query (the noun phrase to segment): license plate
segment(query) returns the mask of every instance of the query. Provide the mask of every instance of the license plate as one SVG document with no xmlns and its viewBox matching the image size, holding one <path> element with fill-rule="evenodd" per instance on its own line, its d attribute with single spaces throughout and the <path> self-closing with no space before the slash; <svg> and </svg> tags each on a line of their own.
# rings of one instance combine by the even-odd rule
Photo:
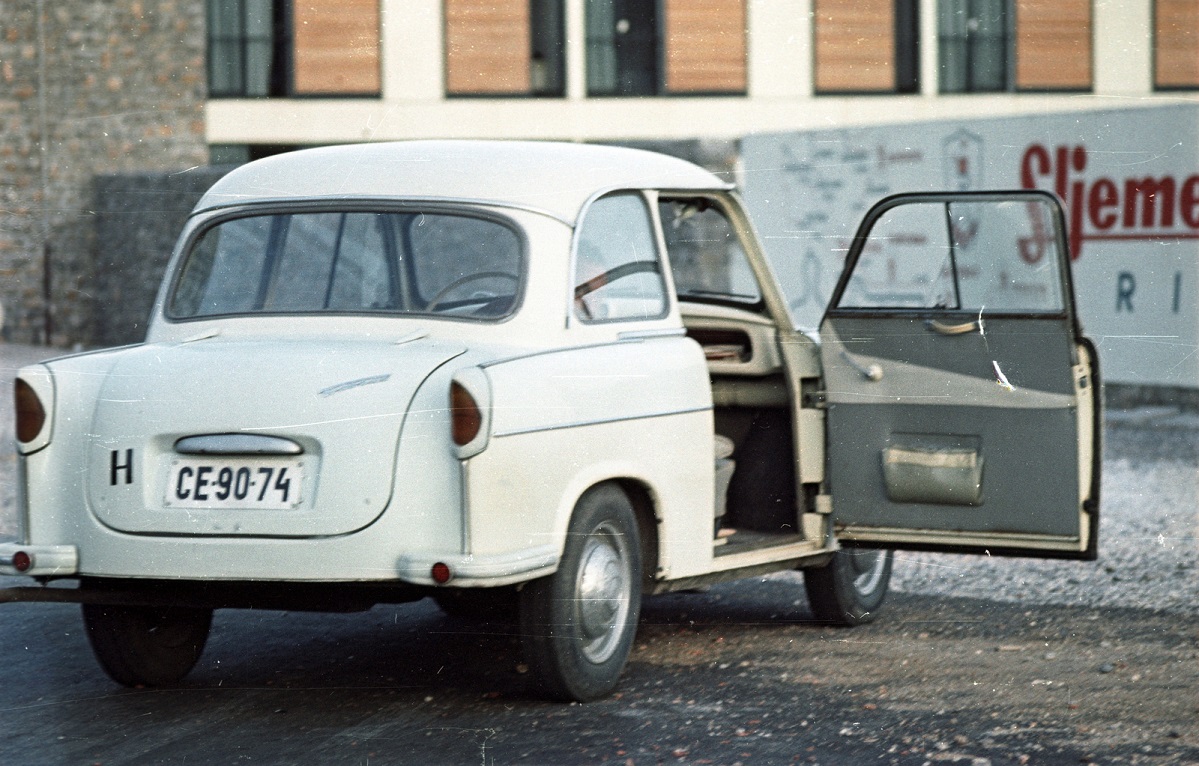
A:
<svg viewBox="0 0 1199 766">
<path fill-rule="evenodd" d="M 237 509 L 282 510 L 296 508 L 301 502 L 301 491 L 304 479 L 304 461 L 299 459 L 219 458 L 189 459 L 173 460 L 163 503 L 168 507 L 177 508 Z"/>
</svg>

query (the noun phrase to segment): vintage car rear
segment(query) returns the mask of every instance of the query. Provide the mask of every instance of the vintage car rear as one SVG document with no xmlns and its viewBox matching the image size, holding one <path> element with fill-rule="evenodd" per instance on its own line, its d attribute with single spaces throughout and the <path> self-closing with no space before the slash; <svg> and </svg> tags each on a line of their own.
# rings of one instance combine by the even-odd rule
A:
<svg viewBox="0 0 1199 766">
<path fill-rule="evenodd" d="M 202 648 L 212 608 L 232 605 L 342 610 L 422 598 L 435 586 L 493 588 L 522 583 L 555 571 L 577 496 L 612 469 L 665 477 L 655 491 L 676 504 L 697 482 L 663 443 L 711 457 L 695 435 L 711 436 L 711 407 L 702 352 L 682 335 L 677 309 L 661 299 L 638 327 L 650 335 L 673 327 L 670 354 L 647 342 L 632 353 L 595 351 L 624 329 L 601 322 L 571 331 L 567 319 L 576 298 L 568 284 L 577 218 L 596 196 L 650 182 L 673 188 L 726 188 L 722 181 L 684 162 L 632 150 L 511 143 L 416 142 L 310 150 L 255 163 L 231 172 L 202 198 L 184 229 L 160 292 L 145 344 L 59 358 L 21 369 L 16 383 L 22 480 L 21 540 L 0 546 L 0 572 L 79 583 L 78 589 L 48 588 L 24 599 L 80 601 L 96 655 L 113 678 L 126 684 L 171 682 L 186 673 Z M 608 365 L 603 374 L 656 364 L 661 371 L 597 387 L 587 365 Z M 653 422 L 640 432 L 656 452 L 643 466 L 627 438 L 643 414 Z M 189 653 L 145 642 L 157 632 L 195 649 Z M 544 385 L 555 370 L 581 373 L 560 387 Z M 510 436 L 481 456 L 493 433 Z M 600 609 L 604 627 L 621 615 Z"/>
</svg>

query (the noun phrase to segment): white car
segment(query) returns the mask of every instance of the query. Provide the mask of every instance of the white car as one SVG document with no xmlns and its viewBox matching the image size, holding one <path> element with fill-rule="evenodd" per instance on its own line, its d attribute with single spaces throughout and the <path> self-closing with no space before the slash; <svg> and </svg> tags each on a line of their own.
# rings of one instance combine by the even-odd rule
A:
<svg viewBox="0 0 1199 766">
<path fill-rule="evenodd" d="M 79 601 L 92 647 L 105 672 L 121 684 L 171 684 L 185 677 L 201 654 L 215 607 L 353 610 L 432 596 L 447 612 L 485 614 L 511 609 L 537 686 L 551 697 L 589 701 L 615 689 L 636 630 L 642 596 L 800 567 L 817 618 L 848 625 L 871 619 L 885 596 L 894 548 L 1091 559 L 1097 552 L 1100 414 L 1097 356 L 1077 325 L 1061 211 L 1054 197 L 1036 192 L 901 196 L 883 201 L 866 216 L 818 334 L 796 329 L 773 271 L 731 184 L 685 161 L 627 148 L 524 142 L 410 142 L 310 149 L 251 163 L 224 176 L 198 203 L 179 240 L 143 344 L 70 356 L 23 368 L 16 381 L 22 502 L 20 540 L 0 546 L 0 572 L 40 580 L 0 590 L 0 601 Z"/>
</svg>

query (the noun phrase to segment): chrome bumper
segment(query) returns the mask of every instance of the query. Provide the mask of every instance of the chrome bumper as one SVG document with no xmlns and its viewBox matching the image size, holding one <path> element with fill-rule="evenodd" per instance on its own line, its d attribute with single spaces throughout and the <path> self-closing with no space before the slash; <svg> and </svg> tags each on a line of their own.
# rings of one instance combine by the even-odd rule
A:
<svg viewBox="0 0 1199 766">
<path fill-rule="evenodd" d="M 11 575 L 37 577 L 50 576 L 69 576 L 78 573 L 78 550 L 76 546 L 68 545 L 23 545 L 16 543 L 0 543 L 0 575 Z"/>
</svg>

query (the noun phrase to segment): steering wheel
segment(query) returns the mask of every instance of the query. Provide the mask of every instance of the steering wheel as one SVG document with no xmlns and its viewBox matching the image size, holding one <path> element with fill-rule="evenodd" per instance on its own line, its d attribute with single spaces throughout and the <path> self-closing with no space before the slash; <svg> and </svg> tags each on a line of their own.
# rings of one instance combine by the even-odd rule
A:
<svg viewBox="0 0 1199 766">
<path fill-rule="evenodd" d="M 520 279 L 517 275 L 505 272 L 493 271 L 487 271 L 467 275 L 455 280 L 435 294 L 427 304 L 425 310 L 430 312 L 435 311 L 445 298 L 455 290 L 471 282 L 495 278 L 510 280 L 515 285 L 519 285 Z M 497 297 L 493 295 L 489 298 Z"/>
</svg>

